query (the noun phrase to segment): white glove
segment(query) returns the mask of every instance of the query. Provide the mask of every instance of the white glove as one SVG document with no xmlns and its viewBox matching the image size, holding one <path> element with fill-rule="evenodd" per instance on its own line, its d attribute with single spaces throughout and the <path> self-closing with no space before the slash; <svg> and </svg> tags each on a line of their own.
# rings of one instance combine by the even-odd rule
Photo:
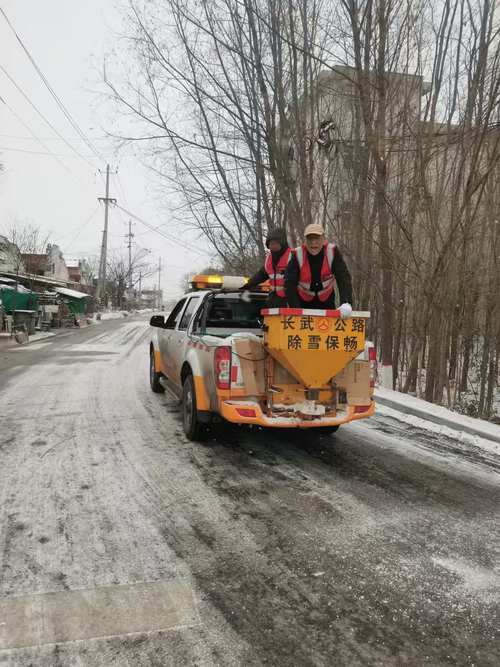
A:
<svg viewBox="0 0 500 667">
<path fill-rule="evenodd" d="M 352 307 L 349 303 L 345 303 L 341 305 L 340 304 L 339 310 L 343 319 L 351 317 L 352 313 Z"/>
<path fill-rule="evenodd" d="M 248 290 L 244 290 L 241 296 L 241 298 L 244 302 L 249 303 L 251 300 L 250 296 L 250 292 Z"/>
</svg>

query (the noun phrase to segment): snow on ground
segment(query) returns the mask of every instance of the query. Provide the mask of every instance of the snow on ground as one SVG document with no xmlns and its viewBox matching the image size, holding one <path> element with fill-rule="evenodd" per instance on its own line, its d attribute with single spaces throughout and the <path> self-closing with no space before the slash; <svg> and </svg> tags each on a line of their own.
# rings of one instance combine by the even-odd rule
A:
<svg viewBox="0 0 500 667">
<path fill-rule="evenodd" d="M 111 311 L 109 312 L 102 312 L 100 313 L 100 317 L 101 321 L 117 319 L 120 319 L 128 315 L 128 313 L 124 314 L 124 311 Z"/>
<path fill-rule="evenodd" d="M 406 407 L 421 413 L 442 421 L 455 424 L 457 428 L 447 430 L 453 433 L 453 438 L 463 427 L 463 430 L 472 430 L 479 436 L 484 439 L 492 438 L 496 441 L 500 440 L 500 426 L 487 421 L 474 418 L 454 412 L 442 406 L 430 403 L 418 398 L 382 387 L 377 387 L 375 394 L 375 398 L 386 399 L 400 406 L 403 412 Z M 405 413 L 404 420 L 409 423 L 411 419 L 419 420 L 420 426 L 424 420 L 426 424 L 425 428 L 434 430 L 439 429 L 435 432 L 442 433 L 443 426 Z M 382 412 L 391 409 L 378 403 L 378 409 Z M 462 431 L 463 436 L 469 435 Z"/>
<path fill-rule="evenodd" d="M 461 588 L 474 592 L 483 591 L 491 591 L 494 600 L 495 592 L 500 586 L 500 572 L 496 569 L 491 569 L 472 564 L 462 560 L 447 558 L 434 557 L 432 560 L 435 564 L 447 570 L 457 576 Z"/>
<path fill-rule="evenodd" d="M 51 338 L 57 335 L 57 333 L 52 331 L 48 332 L 37 331 L 35 334 L 29 334 L 29 343 L 36 342 L 46 339 Z M 8 332 L 0 332 L 0 342 L 11 343 L 15 343 L 15 338 Z"/>
<path fill-rule="evenodd" d="M 447 427 L 447 426 L 435 423 L 413 415 L 406 414 L 377 402 L 376 413 L 385 416 L 401 421 L 410 426 L 437 434 L 480 449 L 491 453 L 500 457 L 500 443 L 494 442 L 483 437 Z"/>
<path fill-rule="evenodd" d="M 46 332 L 40 331 L 41 332 L 37 332 L 34 334 L 29 336 L 29 340 L 35 342 L 37 342 L 44 339 L 51 338 L 57 335 L 57 332 L 47 331 Z"/>
</svg>

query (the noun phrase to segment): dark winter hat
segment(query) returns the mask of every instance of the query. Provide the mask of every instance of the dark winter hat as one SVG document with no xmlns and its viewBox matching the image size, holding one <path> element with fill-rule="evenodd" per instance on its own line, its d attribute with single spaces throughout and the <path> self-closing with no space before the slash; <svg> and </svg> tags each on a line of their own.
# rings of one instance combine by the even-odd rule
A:
<svg viewBox="0 0 500 667">
<path fill-rule="evenodd" d="M 286 230 L 281 228 L 276 228 L 269 231 L 266 237 L 266 247 L 269 248 L 269 243 L 274 240 L 279 242 L 282 249 L 287 248 L 288 246 L 288 242 L 286 232 Z"/>
</svg>

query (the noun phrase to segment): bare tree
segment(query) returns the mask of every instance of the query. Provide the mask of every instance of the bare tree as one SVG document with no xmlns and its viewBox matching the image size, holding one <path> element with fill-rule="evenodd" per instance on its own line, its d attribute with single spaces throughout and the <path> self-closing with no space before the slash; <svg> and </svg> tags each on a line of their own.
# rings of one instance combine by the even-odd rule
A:
<svg viewBox="0 0 500 667">
<path fill-rule="evenodd" d="M 498 380 L 500 313 L 494 296 L 499 290 L 498 245 L 498 204 L 500 121 L 500 32 L 492 0 L 442 0 L 339 0 L 261 0 L 168 0 L 164 3 L 152 0 L 145 11 L 130 2 L 128 43 L 135 57 L 134 68 L 121 83 L 109 61 L 105 75 L 108 92 L 127 115 L 130 131 L 121 134 L 122 140 L 140 143 L 149 164 L 178 206 L 178 224 L 194 224 L 211 246 L 220 264 L 242 274 L 262 260 L 264 229 L 278 224 L 286 227 L 292 242 L 298 241 L 305 224 L 313 220 L 324 224 L 346 253 L 354 274 L 356 304 L 372 311 L 371 332 L 385 367 L 392 370 L 392 386 L 452 405 L 462 403 L 470 388 L 477 386 L 477 414 L 490 415 Z"/>
<path fill-rule="evenodd" d="M 209 241 L 219 261 L 239 272 L 247 272 L 263 261 L 265 229 L 278 224 L 287 227 L 293 240 L 313 217 L 311 197 L 314 165 L 309 149 L 310 127 L 314 117 L 315 82 L 321 62 L 312 52 L 321 53 L 321 47 L 315 42 L 318 18 L 325 2 L 315 0 L 281 3 L 271 0 L 261 3 L 250 0 L 183 1 L 167 0 L 167 13 L 161 12 L 159 3 L 142 12 L 133 1 L 130 5 L 130 41 L 137 59 L 136 77 L 120 85 L 110 73 L 112 67 L 108 62 L 105 78 L 108 90 L 123 111 L 133 118 L 138 132 L 122 135 L 123 141 L 140 141 L 145 146 L 153 170 L 180 203 L 180 219 L 192 221 Z"/>
<path fill-rule="evenodd" d="M 42 231 L 41 228 L 36 226 L 31 223 L 26 223 L 16 220 L 5 230 L 5 236 L 10 245 L 10 250 L 9 255 L 14 269 L 15 279 L 15 292 L 19 292 L 20 276 L 24 274 L 26 269 L 23 259 L 23 255 L 45 254 L 45 253 L 50 236 Z M 32 274 L 29 278 L 29 286 L 32 291 L 34 286 L 34 277 Z M 17 296 L 14 298 L 13 319 L 15 322 Z"/>
<path fill-rule="evenodd" d="M 133 254 L 130 266 L 128 258 L 122 253 L 116 253 L 111 255 L 108 259 L 107 271 L 106 302 L 109 298 L 113 307 L 121 309 L 125 308 L 125 298 L 128 284 L 135 286 L 139 280 L 140 275 L 144 278 L 154 273 L 146 260 L 145 250 L 139 249 Z"/>
</svg>

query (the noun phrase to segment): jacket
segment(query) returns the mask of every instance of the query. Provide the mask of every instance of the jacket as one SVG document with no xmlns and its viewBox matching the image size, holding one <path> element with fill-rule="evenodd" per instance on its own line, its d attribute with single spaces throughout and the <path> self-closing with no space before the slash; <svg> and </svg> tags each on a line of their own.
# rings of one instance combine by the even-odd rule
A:
<svg viewBox="0 0 500 667">
<path fill-rule="evenodd" d="M 245 285 L 245 289 L 250 289 L 270 279 L 273 294 L 281 298 L 285 298 L 284 281 L 284 275 L 286 267 L 291 256 L 291 250 L 289 247 L 285 230 L 280 229 L 276 229 L 269 232 L 266 238 L 266 246 L 269 247 L 269 243 L 274 240 L 279 241 L 281 246 L 280 251 L 268 253 L 263 267 L 254 274 Z"/>
<path fill-rule="evenodd" d="M 324 248 L 318 255 L 314 256 L 307 252 L 307 257 L 311 271 L 311 290 L 315 295 L 311 301 L 306 301 L 301 299 L 298 292 L 298 286 L 300 278 L 300 267 L 295 253 L 292 254 L 285 273 L 285 292 L 289 306 L 293 308 L 335 308 L 335 295 L 333 291 L 326 301 L 322 302 L 317 295 L 323 288 L 323 284 L 321 280 L 321 273 L 324 262 Z M 351 276 L 339 248 L 336 245 L 331 267 L 331 271 L 336 281 L 340 298 L 340 303 L 352 303 L 353 296 Z"/>
</svg>

